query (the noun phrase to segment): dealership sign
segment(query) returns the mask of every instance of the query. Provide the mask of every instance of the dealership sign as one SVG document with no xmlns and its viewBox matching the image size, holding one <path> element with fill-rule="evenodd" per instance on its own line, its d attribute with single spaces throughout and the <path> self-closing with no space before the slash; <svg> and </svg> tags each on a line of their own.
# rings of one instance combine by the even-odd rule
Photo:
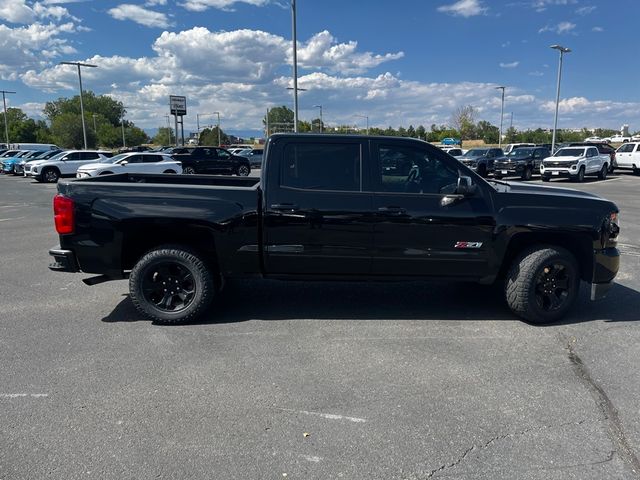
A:
<svg viewBox="0 0 640 480">
<path fill-rule="evenodd" d="M 170 102 L 170 114 L 178 116 L 183 116 L 187 114 L 186 105 L 186 96 L 175 96 L 171 95 L 169 98 Z"/>
</svg>

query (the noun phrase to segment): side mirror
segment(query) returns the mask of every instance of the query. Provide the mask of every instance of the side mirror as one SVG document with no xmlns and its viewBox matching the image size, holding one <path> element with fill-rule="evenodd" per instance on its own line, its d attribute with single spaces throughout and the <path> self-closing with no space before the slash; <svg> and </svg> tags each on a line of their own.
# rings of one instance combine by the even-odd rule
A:
<svg viewBox="0 0 640 480">
<path fill-rule="evenodd" d="M 120 165 L 125 166 L 129 163 L 128 161 L 124 160 L 120 162 Z"/>
<path fill-rule="evenodd" d="M 460 176 L 458 179 L 456 191 L 457 194 L 465 196 L 469 196 L 474 194 L 477 186 L 473 184 L 471 178 L 467 176 Z"/>
</svg>

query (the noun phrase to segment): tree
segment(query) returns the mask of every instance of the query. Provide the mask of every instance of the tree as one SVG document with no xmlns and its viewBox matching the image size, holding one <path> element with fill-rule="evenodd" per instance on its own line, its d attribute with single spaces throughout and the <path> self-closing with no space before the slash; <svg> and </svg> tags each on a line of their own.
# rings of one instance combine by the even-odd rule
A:
<svg viewBox="0 0 640 480">
<path fill-rule="evenodd" d="M 135 146 L 145 144 L 149 142 L 149 137 L 144 130 L 140 128 L 135 126 L 133 123 L 125 122 L 125 134 L 126 144 L 129 146 Z"/>
<path fill-rule="evenodd" d="M 51 132 L 55 143 L 59 146 L 65 148 L 71 148 L 80 149 L 84 147 L 84 139 L 81 118 L 79 115 L 69 112 L 56 115 L 51 123 Z M 97 138 L 95 132 L 91 129 L 87 129 L 87 146 L 94 149 L 97 143 Z M 85 124 L 88 125 L 90 120 L 85 117 Z"/>
<path fill-rule="evenodd" d="M 217 126 L 203 129 L 200 133 L 199 141 L 199 145 L 216 146 L 218 145 L 218 128 Z M 230 139 L 228 135 L 224 133 L 225 132 L 220 128 L 220 142 L 222 145 L 226 145 L 230 143 Z"/>
<path fill-rule="evenodd" d="M 480 120 L 476 126 L 476 130 L 477 136 L 485 142 L 485 144 L 494 144 L 499 143 L 499 128 L 493 125 L 489 122 L 484 120 Z"/>
<path fill-rule="evenodd" d="M 105 118 L 108 122 L 115 126 L 119 124 L 123 114 L 123 104 L 115 100 L 108 96 L 103 95 L 97 96 L 92 91 L 85 91 L 83 94 L 83 103 L 85 115 L 98 114 Z M 57 116 L 64 113 L 72 113 L 80 116 L 80 103 L 79 94 L 71 98 L 67 98 L 61 97 L 57 100 L 46 103 L 42 113 L 51 121 Z"/>
<path fill-rule="evenodd" d="M 266 114 L 263 122 L 266 131 L 267 124 L 269 128 L 268 134 L 279 132 L 289 132 L 294 130 L 293 126 L 294 124 L 294 112 L 286 106 L 279 107 L 275 107 L 268 110 L 268 120 Z"/>
<path fill-rule="evenodd" d="M 152 139 L 152 143 L 158 145 L 164 145 L 166 146 L 174 144 L 176 138 L 172 128 L 165 127 L 159 127 L 156 135 Z"/>
<path fill-rule="evenodd" d="M 426 135 L 426 130 L 424 126 L 423 125 L 419 125 L 416 129 L 416 134 L 417 138 L 421 139 L 425 139 Z"/>
<path fill-rule="evenodd" d="M 475 136 L 475 123 L 476 111 L 474 107 L 470 105 L 459 107 L 453 112 L 452 121 L 453 126 L 460 132 L 461 139 L 473 139 Z"/>
</svg>

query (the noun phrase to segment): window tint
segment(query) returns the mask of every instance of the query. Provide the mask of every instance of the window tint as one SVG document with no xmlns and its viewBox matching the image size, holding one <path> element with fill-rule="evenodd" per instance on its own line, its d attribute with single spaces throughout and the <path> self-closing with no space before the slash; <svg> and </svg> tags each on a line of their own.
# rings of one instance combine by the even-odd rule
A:
<svg viewBox="0 0 640 480">
<path fill-rule="evenodd" d="M 128 163 L 129 164 L 135 164 L 142 163 L 143 161 L 143 159 L 141 155 L 131 155 L 125 159 Z"/>
<path fill-rule="evenodd" d="M 221 149 L 217 149 L 216 151 L 216 155 L 220 158 L 229 158 L 230 156 L 230 154 L 226 151 Z"/>
<path fill-rule="evenodd" d="M 389 192 L 398 192 L 432 194 L 442 194 L 455 193 L 457 186 L 458 172 L 455 167 L 448 165 L 434 154 L 418 148 L 401 146 L 384 146 L 379 147 L 380 183 L 382 191 Z"/>
<path fill-rule="evenodd" d="M 68 161 L 79 160 L 81 159 L 81 155 L 80 152 L 72 152 L 74 153 L 70 153 L 64 157 L 63 158 L 63 159 Z"/>
<path fill-rule="evenodd" d="M 333 144 L 317 143 L 305 143 L 303 144 L 289 144 L 285 147 L 284 158 L 281 167 L 281 173 L 280 182 L 281 186 L 305 189 L 317 190 L 361 191 L 361 162 L 360 145 L 356 143 L 352 144 L 337 143 Z"/>
<path fill-rule="evenodd" d="M 142 161 L 145 163 L 155 163 L 160 161 L 163 160 L 162 156 L 156 155 L 142 155 Z"/>
<path fill-rule="evenodd" d="M 100 155 L 96 152 L 80 152 L 80 157 L 78 157 L 82 160 L 90 160 L 99 159 Z"/>
</svg>

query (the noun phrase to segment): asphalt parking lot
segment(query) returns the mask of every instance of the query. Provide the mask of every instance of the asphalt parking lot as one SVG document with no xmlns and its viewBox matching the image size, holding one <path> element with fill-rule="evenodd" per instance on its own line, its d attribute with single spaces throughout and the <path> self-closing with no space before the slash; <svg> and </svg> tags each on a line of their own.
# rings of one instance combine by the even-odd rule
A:
<svg viewBox="0 0 640 480">
<path fill-rule="evenodd" d="M 126 280 L 90 287 L 81 283 L 82 275 L 49 272 L 48 249 L 57 243 L 50 206 L 56 186 L 0 175 L 0 479 L 145 479 L 168 478 L 246 479 L 640 479 L 640 321 L 640 178 L 623 173 L 601 182 L 550 182 L 600 194 L 616 202 L 621 210 L 622 265 L 617 284 L 605 300 L 591 304 L 585 287 L 577 309 L 560 325 L 541 327 L 526 325 L 511 314 L 495 288 L 466 284 L 311 284 L 251 281 L 230 283 L 209 318 L 184 326 L 159 326 L 139 317 L 128 298 Z"/>
</svg>

